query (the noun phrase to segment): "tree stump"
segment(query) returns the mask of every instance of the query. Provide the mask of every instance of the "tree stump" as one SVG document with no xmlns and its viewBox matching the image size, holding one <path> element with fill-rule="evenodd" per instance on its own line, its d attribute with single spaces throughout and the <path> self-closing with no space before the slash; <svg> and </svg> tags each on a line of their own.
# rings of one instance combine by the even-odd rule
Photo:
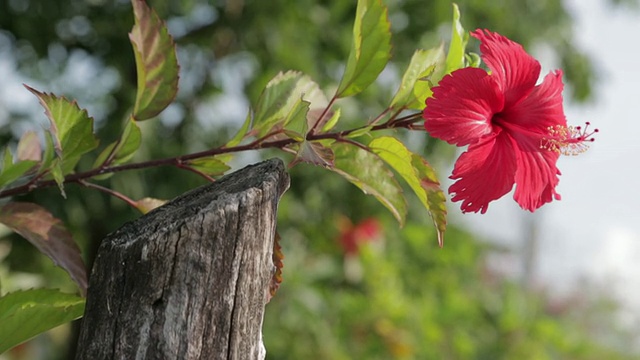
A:
<svg viewBox="0 0 640 360">
<path fill-rule="evenodd" d="M 275 269 L 272 258 L 277 208 L 280 197 L 289 186 L 289 178 L 281 161 L 273 159 L 243 169 L 222 178 L 214 183 L 192 190 L 108 235 L 100 245 L 90 278 L 85 314 L 82 321 L 76 359 L 264 359 L 265 353 L 261 333 L 264 309 Z"/>
</svg>

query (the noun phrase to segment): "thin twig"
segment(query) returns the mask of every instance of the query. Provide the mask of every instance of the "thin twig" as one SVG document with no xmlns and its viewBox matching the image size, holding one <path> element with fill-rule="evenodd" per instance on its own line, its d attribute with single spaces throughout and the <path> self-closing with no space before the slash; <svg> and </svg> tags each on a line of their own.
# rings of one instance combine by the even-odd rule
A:
<svg viewBox="0 0 640 360">
<path fill-rule="evenodd" d="M 312 127 L 309 131 L 308 133 L 312 135 L 315 134 L 316 129 L 322 121 L 334 103 L 337 99 L 337 94 L 331 98 L 331 99 L 321 114 L 315 122 Z"/>
<path fill-rule="evenodd" d="M 32 190 L 38 187 L 37 182 L 49 172 L 48 169 L 47 169 L 36 175 L 32 178 L 26 183 L 22 186 L 25 186 L 27 189 Z"/>
<path fill-rule="evenodd" d="M 186 170 L 194 173 L 204 178 L 208 181 L 211 182 L 215 182 L 214 178 L 199 170 L 183 163 L 176 165 L 178 168 Z"/>
<path fill-rule="evenodd" d="M 228 148 L 223 146 L 185 155 L 114 166 L 100 167 L 83 172 L 75 173 L 65 176 L 64 183 L 79 182 L 103 174 L 162 166 L 176 166 L 185 161 L 223 154 L 227 154 L 251 150 L 256 150 L 270 148 L 277 148 L 282 149 L 287 146 L 299 142 L 290 138 L 268 141 L 264 140 L 279 133 L 275 131 L 249 143 Z M 369 131 L 375 131 L 399 128 L 414 128 L 413 124 L 422 119 L 421 113 L 415 113 L 385 123 L 373 126 Z M 32 180 L 26 184 L 0 191 L 0 198 L 27 193 L 37 188 L 43 188 L 56 185 L 55 180 L 36 181 Z M 337 132 L 316 134 L 309 132 L 306 137 L 306 141 L 313 141 L 330 139 L 337 140 L 342 140 L 349 135 L 371 125 L 367 125 L 356 128 Z M 99 185 L 88 183 L 94 187 Z"/>
<path fill-rule="evenodd" d="M 83 180 L 75 181 L 83 186 L 90 188 L 93 188 L 108 194 L 117 198 L 125 202 L 132 207 L 137 209 L 137 202 L 126 196 L 114 190 Z"/>
<path fill-rule="evenodd" d="M 380 120 L 389 112 L 390 108 L 387 108 L 383 111 L 376 117 L 371 121 L 369 122 L 368 123 L 369 126 L 373 126 L 377 125 L 378 121 Z M 389 121 L 390 121 L 394 118 L 392 117 Z"/>
<path fill-rule="evenodd" d="M 342 138 L 335 141 L 340 142 L 348 143 L 352 145 L 356 146 L 366 151 L 371 151 L 366 146 L 362 144 L 352 140 L 348 138 Z"/>
</svg>

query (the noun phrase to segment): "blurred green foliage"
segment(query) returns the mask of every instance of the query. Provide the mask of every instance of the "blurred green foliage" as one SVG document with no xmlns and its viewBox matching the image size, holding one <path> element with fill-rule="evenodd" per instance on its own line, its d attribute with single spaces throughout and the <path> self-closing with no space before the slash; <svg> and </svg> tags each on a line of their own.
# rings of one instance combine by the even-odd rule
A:
<svg viewBox="0 0 640 360">
<path fill-rule="evenodd" d="M 401 231 L 377 203 L 337 176 L 304 164 L 292 169 L 292 186 L 281 202 L 279 225 L 285 257 L 284 284 L 267 308 L 264 333 L 269 359 L 461 359 L 530 358 L 619 359 L 627 348 L 594 337 L 584 320 L 596 313 L 590 298 L 578 297 L 580 305 L 554 312 L 546 295 L 530 292 L 486 269 L 485 256 L 494 250 L 453 225 L 448 228 L 444 250 L 438 250 L 434 230 L 420 204 L 410 204 L 410 221 Z M 351 42 L 351 26 L 357 2 L 316 0 L 232 0 L 228 1 L 184 0 L 149 0 L 176 38 L 181 71 L 179 99 L 156 120 L 142 123 L 143 145 L 136 158 L 157 158 L 195 151 L 222 144 L 241 126 L 250 102 L 254 103 L 267 81 L 279 71 L 291 69 L 307 72 L 324 88 L 334 89 L 340 76 Z M 133 24 L 132 8 L 127 0 L 74 0 L 55 2 L 50 0 L 0 1 L 0 60 L 11 69 L 13 80 L 25 82 L 44 90 L 75 99 L 94 116 L 102 148 L 115 139 L 135 98 L 136 77 L 134 59 L 127 35 Z M 585 101 L 592 97 L 595 77 L 591 60 L 574 44 L 571 17 L 561 0 L 535 1 L 500 1 L 460 0 L 462 22 L 466 29 L 489 28 L 529 47 L 539 44 L 549 45 L 557 55 L 574 100 Z M 375 88 L 344 102 L 343 125 L 361 124 L 386 106 L 414 49 L 434 46 L 450 33 L 451 5 L 450 1 L 387 0 L 394 38 L 394 57 Z M 56 189 L 44 189 L 19 198 L 42 205 L 67 224 L 90 262 L 102 237 L 139 214 L 118 200 L 89 189 L 68 186 L 65 201 Z M 20 238 L 9 235 L 0 241 L 0 278 L 3 292 L 24 286 L 75 288 L 65 273 Z M 118 174 L 102 183 L 137 200 L 143 197 L 170 198 L 203 183 L 196 175 L 171 168 L 159 168 Z M 384 241 L 364 248 L 357 261 L 364 275 L 358 282 L 345 276 L 343 255 L 338 244 L 337 217 L 345 216 L 355 222 L 375 215 L 385 226 Z M 26 128 L 34 129 L 44 118 L 35 99 L 23 107 L 9 95 L 0 99 L 0 144 L 14 142 Z M 424 139 L 410 139 L 414 151 L 431 154 L 432 163 L 449 162 L 452 152 Z M 258 154 L 246 154 L 235 161 L 237 167 L 260 158 Z M 605 322 L 606 329 L 621 338 L 627 335 Z M 44 358 L 65 358 L 59 349 L 56 356 L 47 353 Z M 614 310 L 606 308 L 602 316 L 611 317 Z M 276 152 L 266 151 L 262 157 L 274 156 Z"/>
<path fill-rule="evenodd" d="M 565 300 L 553 300 L 543 291 L 530 291 L 492 271 L 485 261 L 486 255 L 497 250 L 455 227 L 448 230 L 448 241 L 442 251 L 433 247 L 436 237 L 433 227 L 412 221 L 401 231 L 390 222 L 380 239 L 362 247 L 360 256 L 343 260 L 342 254 L 318 250 L 333 244 L 333 249 L 339 250 L 337 237 L 315 235 L 312 239 L 285 233 L 282 238 L 286 248 L 283 287 L 268 305 L 263 333 L 267 350 L 267 359 L 631 359 L 637 356 L 627 351 L 632 348 L 633 334 L 614 325 L 610 320 L 612 308 L 601 306 L 607 301 L 593 296 L 580 296 Z M 361 266 L 363 278 L 353 281 L 347 273 L 355 266 Z M 603 318 L 606 322 L 607 336 L 596 340 Z"/>
</svg>

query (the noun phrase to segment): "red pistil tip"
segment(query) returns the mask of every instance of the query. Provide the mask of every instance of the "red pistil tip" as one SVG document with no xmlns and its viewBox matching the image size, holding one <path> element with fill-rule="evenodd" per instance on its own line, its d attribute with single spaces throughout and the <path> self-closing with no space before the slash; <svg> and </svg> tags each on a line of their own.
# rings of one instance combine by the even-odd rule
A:
<svg viewBox="0 0 640 360">
<path fill-rule="evenodd" d="M 557 152 L 564 155 L 570 155 L 574 156 L 586 151 L 589 147 L 587 143 L 592 142 L 595 140 L 592 136 L 600 130 L 595 129 L 588 133 L 590 124 L 590 123 L 586 121 L 584 129 L 580 126 L 575 127 L 571 126 L 560 126 L 562 125 L 550 126 L 548 129 L 548 137 L 542 139 L 541 142 L 540 148 L 545 150 Z"/>
</svg>

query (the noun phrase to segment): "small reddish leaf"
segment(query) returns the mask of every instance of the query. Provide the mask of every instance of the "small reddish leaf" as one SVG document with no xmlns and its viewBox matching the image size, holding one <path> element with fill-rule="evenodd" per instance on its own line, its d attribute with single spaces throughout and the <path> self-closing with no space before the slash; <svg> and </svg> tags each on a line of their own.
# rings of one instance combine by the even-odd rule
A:
<svg viewBox="0 0 640 360">
<path fill-rule="evenodd" d="M 39 162 L 41 159 L 42 151 L 39 139 L 35 131 L 28 131 L 23 134 L 18 144 L 17 151 L 17 158 L 19 161 L 30 160 Z"/>
<path fill-rule="evenodd" d="M 299 149 L 294 160 L 289 165 L 290 168 L 300 162 L 304 162 L 323 167 L 333 167 L 334 157 L 335 157 L 333 151 L 329 148 L 318 142 L 313 142 L 304 140 L 299 145 Z"/>
<path fill-rule="evenodd" d="M 87 284 L 87 272 L 78 247 L 70 233 L 64 226 L 60 220 L 54 217 L 45 209 L 33 203 L 13 202 L 0 207 L 0 222 L 19 234 L 37 247 L 39 251 L 51 258 L 55 264 L 67 271 L 71 277 L 78 285 L 83 295 L 86 294 Z"/>
<path fill-rule="evenodd" d="M 142 214 L 146 214 L 154 209 L 163 205 L 168 201 L 166 200 L 156 199 L 154 198 L 146 197 L 144 198 L 139 200 L 134 203 L 136 203 L 136 207 Z"/>
<path fill-rule="evenodd" d="M 284 256 L 282 252 L 282 249 L 279 243 L 281 239 L 279 234 L 276 230 L 275 236 L 272 257 L 273 264 L 275 269 L 269 286 L 269 292 L 267 296 L 266 302 L 269 302 L 275 295 L 280 286 L 282 282 L 282 269 L 284 265 L 283 262 Z"/>
<path fill-rule="evenodd" d="M 165 24 L 152 9 L 148 7 L 144 0 L 132 0 L 135 20 L 135 24 L 129 36 L 133 47 L 136 63 L 138 86 L 133 116 L 137 120 L 145 120 L 156 116 L 170 104 L 176 96 L 178 88 L 179 70 L 177 59 L 175 42 L 169 33 Z"/>
</svg>

